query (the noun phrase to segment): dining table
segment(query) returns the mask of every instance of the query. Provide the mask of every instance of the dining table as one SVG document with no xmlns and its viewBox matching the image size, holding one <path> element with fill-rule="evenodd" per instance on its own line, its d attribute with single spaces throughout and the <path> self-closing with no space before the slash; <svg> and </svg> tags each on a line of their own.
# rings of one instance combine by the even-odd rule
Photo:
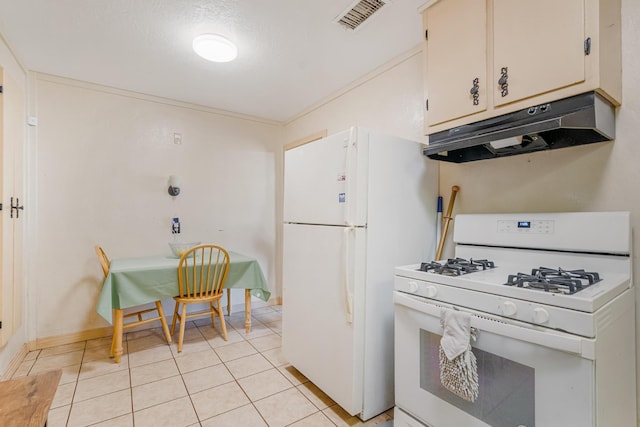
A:
<svg viewBox="0 0 640 427">
<path fill-rule="evenodd" d="M 119 363 L 123 352 L 122 341 L 124 318 L 123 311 L 128 308 L 178 296 L 178 267 L 180 258 L 165 255 L 118 258 L 111 260 L 108 274 L 105 278 L 96 309 L 101 316 L 114 326 L 114 362 Z M 229 269 L 224 286 L 227 291 L 227 315 L 231 313 L 229 289 L 245 289 L 245 331 L 250 333 L 251 323 L 251 295 L 267 302 L 270 296 L 270 291 L 259 263 L 255 258 L 228 250 L 230 260 Z"/>
</svg>

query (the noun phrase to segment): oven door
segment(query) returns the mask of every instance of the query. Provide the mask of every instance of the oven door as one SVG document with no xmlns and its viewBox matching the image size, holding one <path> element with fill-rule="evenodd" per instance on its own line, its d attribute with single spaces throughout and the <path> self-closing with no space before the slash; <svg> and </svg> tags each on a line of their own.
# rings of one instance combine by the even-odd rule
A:
<svg viewBox="0 0 640 427">
<path fill-rule="evenodd" d="M 471 325 L 478 333 L 472 350 L 478 360 L 479 396 L 475 402 L 469 402 L 451 393 L 440 384 L 439 347 L 442 330 L 439 317 L 442 310 L 453 306 L 416 296 L 395 291 L 395 380 L 396 406 L 432 427 L 464 426 L 469 427 L 522 427 L 573 426 L 588 427 L 594 425 L 595 365 L 589 354 L 593 346 L 592 340 L 542 328 L 535 328 L 523 323 L 509 321 L 480 312 L 462 309 L 472 314 Z"/>
</svg>

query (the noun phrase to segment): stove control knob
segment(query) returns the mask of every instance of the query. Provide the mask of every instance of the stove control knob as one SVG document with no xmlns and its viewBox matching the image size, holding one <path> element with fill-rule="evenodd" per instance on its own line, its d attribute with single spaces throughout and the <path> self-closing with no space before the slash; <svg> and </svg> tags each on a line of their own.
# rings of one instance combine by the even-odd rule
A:
<svg viewBox="0 0 640 427">
<path fill-rule="evenodd" d="M 408 290 L 413 293 L 417 292 L 419 287 L 416 281 L 409 281 L 408 284 Z"/>
<path fill-rule="evenodd" d="M 507 316 L 511 316 L 515 315 L 517 311 L 517 307 L 514 303 L 509 301 L 505 301 L 501 306 L 502 314 Z"/>
<path fill-rule="evenodd" d="M 434 286 L 427 286 L 426 289 L 426 296 L 429 298 L 433 298 L 437 295 L 438 289 Z"/>
<path fill-rule="evenodd" d="M 535 323 L 542 324 L 547 323 L 549 319 L 549 314 L 545 309 L 540 307 L 536 307 L 533 311 L 533 320 Z"/>
</svg>

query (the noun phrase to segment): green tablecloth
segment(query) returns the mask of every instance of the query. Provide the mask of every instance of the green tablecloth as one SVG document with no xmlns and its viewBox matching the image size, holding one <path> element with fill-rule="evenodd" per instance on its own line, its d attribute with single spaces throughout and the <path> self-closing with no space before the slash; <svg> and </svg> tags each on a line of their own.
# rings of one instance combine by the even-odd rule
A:
<svg viewBox="0 0 640 427">
<path fill-rule="evenodd" d="M 105 279 L 96 309 L 99 314 L 112 324 L 112 309 L 122 309 L 173 297 L 178 294 L 178 276 L 177 271 L 179 259 L 174 257 L 164 256 L 150 256 L 145 257 L 117 259 L 111 260 L 109 273 Z M 250 294 L 267 302 L 270 296 L 266 280 L 258 262 L 253 258 L 230 251 L 230 266 L 224 288 L 233 288 L 250 289 Z"/>
</svg>

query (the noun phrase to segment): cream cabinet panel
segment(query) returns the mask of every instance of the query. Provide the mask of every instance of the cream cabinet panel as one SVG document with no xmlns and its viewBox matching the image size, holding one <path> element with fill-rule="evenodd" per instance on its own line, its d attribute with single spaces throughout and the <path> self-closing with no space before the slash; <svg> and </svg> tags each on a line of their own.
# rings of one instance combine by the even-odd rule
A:
<svg viewBox="0 0 640 427">
<path fill-rule="evenodd" d="M 464 125 L 591 91 L 596 91 L 614 105 L 620 105 L 622 98 L 621 73 L 621 0 L 437 0 L 428 2 L 423 11 L 423 23 L 429 39 L 424 43 L 425 71 L 425 88 L 428 107 L 425 116 L 425 133 L 429 135 Z M 477 76 L 479 81 L 477 105 L 473 105 L 470 91 Z"/>
<path fill-rule="evenodd" d="M 0 318 L 2 324 L 0 331 L 0 347 L 4 346 L 13 335 L 21 326 L 23 321 L 24 291 L 22 283 L 22 250 L 24 210 L 11 208 L 11 206 L 23 206 L 23 182 L 22 171 L 25 128 L 24 123 L 25 97 L 21 87 L 0 69 L 0 85 L 3 89 L 0 93 L 0 199 L 2 203 L 0 214 Z"/>
<path fill-rule="evenodd" d="M 7 225 L 11 221 L 6 214 L 6 209 L 0 214 L 0 320 L 3 324 L 0 328 L 0 347 L 4 346 L 12 334 L 13 298 L 13 285 L 11 280 L 5 281 L 12 273 L 11 269 L 7 269 L 2 261 L 3 261 L 6 252 L 11 250 L 6 248 L 7 244 L 11 244 L 12 236 L 5 229 Z M 4 71 L 0 67 L 0 87 L 2 87 L 2 91 L 0 91 L 0 201 L 5 201 L 5 178 L 4 174 L 7 168 L 5 162 L 6 154 L 3 148 L 5 139 L 5 100 L 5 94 Z M 5 202 L 2 208 L 6 208 L 6 202 Z"/>
<path fill-rule="evenodd" d="M 496 106 L 516 101 L 585 81 L 585 54 L 584 50 L 585 36 L 585 21 L 584 0 L 493 0 L 493 49 L 494 53 L 493 70 L 494 83 L 492 92 Z"/>
<path fill-rule="evenodd" d="M 485 110 L 487 105 L 486 52 L 486 33 L 487 25 L 486 4 L 485 0 L 441 0 L 429 8 L 424 15 L 425 38 L 427 47 L 425 61 L 427 108 L 426 121 L 429 126 L 456 118 L 473 114 Z"/>
</svg>

